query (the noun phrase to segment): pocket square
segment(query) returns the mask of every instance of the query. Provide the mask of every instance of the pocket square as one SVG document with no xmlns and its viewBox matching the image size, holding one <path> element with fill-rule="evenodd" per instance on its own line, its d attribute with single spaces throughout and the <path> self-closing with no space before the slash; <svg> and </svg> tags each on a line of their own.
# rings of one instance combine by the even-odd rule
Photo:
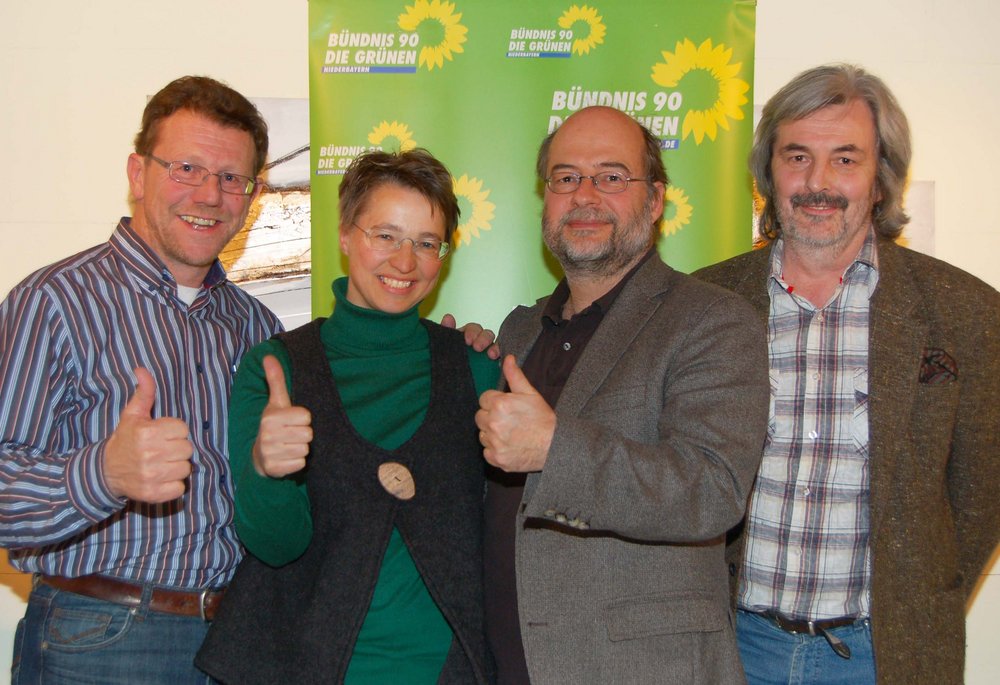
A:
<svg viewBox="0 0 1000 685">
<path fill-rule="evenodd" d="M 922 357 L 919 382 L 929 384 L 938 384 L 956 381 L 958 377 L 957 363 L 945 350 L 938 348 L 925 348 Z"/>
</svg>

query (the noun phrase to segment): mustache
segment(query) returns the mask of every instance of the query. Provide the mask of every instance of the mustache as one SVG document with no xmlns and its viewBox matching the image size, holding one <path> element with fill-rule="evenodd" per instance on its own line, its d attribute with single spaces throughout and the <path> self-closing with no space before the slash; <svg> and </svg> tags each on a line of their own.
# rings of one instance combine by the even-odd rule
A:
<svg viewBox="0 0 1000 685">
<path fill-rule="evenodd" d="M 791 205 L 794 209 L 803 205 L 828 207 L 840 209 L 846 209 L 849 203 L 846 197 L 823 192 L 816 193 L 806 193 L 793 195 L 790 199 Z"/>
<path fill-rule="evenodd" d="M 562 216 L 559 221 L 559 227 L 563 227 L 572 221 L 596 221 L 606 223 L 617 224 L 617 218 L 613 213 L 592 208 L 581 207 L 571 210 Z"/>
</svg>

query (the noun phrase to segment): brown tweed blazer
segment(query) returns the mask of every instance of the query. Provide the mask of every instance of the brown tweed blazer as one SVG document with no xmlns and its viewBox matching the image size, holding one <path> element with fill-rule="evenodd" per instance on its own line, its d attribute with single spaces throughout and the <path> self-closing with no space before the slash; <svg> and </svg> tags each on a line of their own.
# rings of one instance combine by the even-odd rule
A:
<svg viewBox="0 0 1000 685">
<path fill-rule="evenodd" d="M 898 246 L 887 240 L 878 243 L 880 277 L 871 310 L 869 375 L 870 465 L 871 472 L 872 628 L 879 685 L 946 685 L 964 682 L 965 604 L 1000 539 L 1000 310 L 1000 294 L 982 281 L 944 262 Z M 695 276 L 744 294 L 765 321 L 770 307 L 767 286 L 770 249 L 759 249 L 699 271 Z M 743 540 L 737 536 L 727 551 L 732 575 L 739 568 Z M 954 360 L 957 379 L 933 364 L 942 350 Z"/>
</svg>

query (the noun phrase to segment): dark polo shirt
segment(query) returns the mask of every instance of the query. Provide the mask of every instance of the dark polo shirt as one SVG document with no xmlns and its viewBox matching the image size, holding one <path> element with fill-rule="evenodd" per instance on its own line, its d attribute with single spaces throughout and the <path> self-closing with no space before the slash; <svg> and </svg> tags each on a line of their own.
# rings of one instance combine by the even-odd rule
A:
<svg viewBox="0 0 1000 685">
<path fill-rule="evenodd" d="M 497 663 L 498 685 L 527 685 L 529 681 L 519 626 L 515 566 L 515 537 L 516 515 L 521 502 L 526 473 L 506 473 L 490 465 L 488 469 L 485 508 L 485 543 L 484 550 L 485 608 L 487 636 Z M 582 353 L 627 282 L 655 250 L 650 250 L 610 291 L 568 320 L 562 318 L 562 311 L 570 293 L 566 280 L 560 282 L 547 302 L 541 317 L 541 332 L 522 366 L 525 375 L 550 406 L 555 407 L 563 389 Z"/>
</svg>

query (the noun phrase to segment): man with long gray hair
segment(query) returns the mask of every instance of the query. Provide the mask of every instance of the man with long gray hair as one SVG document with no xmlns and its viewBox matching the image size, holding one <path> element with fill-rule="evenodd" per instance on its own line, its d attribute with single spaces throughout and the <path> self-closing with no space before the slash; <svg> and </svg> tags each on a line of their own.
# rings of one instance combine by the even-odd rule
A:
<svg viewBox="0 0 1000 685">
<path fill-rule="evenodd" d="M 804 71 L 776 93 L 764 107 L 750 159 L 751 170 L 765 203 L 759 225 L 765 246 L 695 274 L 747 296 L 768 325 L 771 394 L 768 436 L 744 526 L 732 535 L 728 555 L 736 590 L 740 650 L 749 683 L 962 683 L 964 667 L 965 607 L 1000 537 L 1000 502 L 995 495 L 1000 467 L 997 428 L 1000 419 L 1000 295 L 987 284 L 952 266 L 894 243 L 908 220 L 901 204 L 912 150 L 907 119 L 883 81 L 853 65 L 828 65 Z"/>
</svg>

